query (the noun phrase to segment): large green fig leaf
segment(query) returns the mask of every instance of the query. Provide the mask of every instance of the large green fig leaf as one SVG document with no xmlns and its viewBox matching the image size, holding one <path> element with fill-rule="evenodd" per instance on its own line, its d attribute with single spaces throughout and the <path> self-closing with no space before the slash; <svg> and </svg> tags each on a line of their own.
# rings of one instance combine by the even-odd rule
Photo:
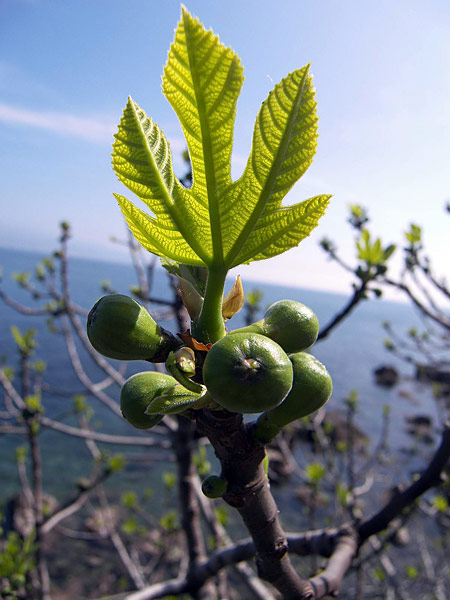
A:
<svg viewBox="0 0 450 600">
<path fill-rule="evenodd" d="M 282 199 L 311 164 L 317 145 L 317 118 L 315 97 L 309 65 L 290 74 L 275 86 L 262 106 L 256 120 L 251 153 L 244 174 L 233 186 L 232 199 L 227 210 L 227 218 L 232 225 L 226 238 L 231 241 L 231 247 L 227 255 L 227 262 L 233 266 L 245 262 L 263 259 L 283 252 L 296 245 L 311 232 L 326 209 L 330 196 L 319 196 L 291 207 L 281 207 Z"/>
<path fill-rule="evenodd" d="M 151 252 L 180 263 L 228 269 L 241 263 L 268 258 L 297 245 L 316 226 L 328 203 L 329 196 L 319 196 L 290 207 L 283 207 L 281 203 L 285 195 L 311 164 L 316 147 L 317 133 L 316 105 L 309 67 L 293 72 L 276 85 L 262 106 L 256 122 L 251 153 L 244 173 L 238 181 L 231 182 L 230 169 L 236 104 L 243 81 L 243 72 L 238 56 L 183 8 L 181 17 L 164 71 L 163 91 L 179 118 L 187 141 L 193 172 L 193 188 L 185 189 L 174 175 L 169 145 L 163 133 L 133 100 L 129 99 L 115 138 L 112 166 L 120 179 L 153 213 L 149 215 L 120 194 L 116 197 L 129 226 L 138 241 Z"/>
</svg>

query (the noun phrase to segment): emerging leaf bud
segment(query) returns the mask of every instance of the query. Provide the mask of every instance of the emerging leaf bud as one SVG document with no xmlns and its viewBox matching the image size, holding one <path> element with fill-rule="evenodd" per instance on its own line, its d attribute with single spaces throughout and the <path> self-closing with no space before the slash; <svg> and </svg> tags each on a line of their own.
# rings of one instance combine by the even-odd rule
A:
<svg viewBox="0 0 450 600">
<path fill-rule="evenodd" d="M 201 393 L 205 391 L 204 386 L 191 380 L 192 377 L 195 373 L 195 353 L 191 348 L 183 347 L 175 351 L 170 352 L 165 364 L 167 370 L 180 384 L 189 390 L 197 393 Z"/>
<path fill-rule="evenodd" d="M 242 284 L 240 275 L 238 275 L 235 282 L 233 286 L 223 301 L 222 310 L 222 315 L 224 319 L 230 319 L 235 314 L 240 311 L 244 304 L 245 297 Z"/>
<path fill-rule="evenodd" d="M 191 319 L 196 319 L 200 313 L 202 308 L 204 299 L 194 286 L 190 281 L 180 276 L 178 276 L 179 287 L 183 301 L 183 303 L 187 310 Z"/>
</svg>

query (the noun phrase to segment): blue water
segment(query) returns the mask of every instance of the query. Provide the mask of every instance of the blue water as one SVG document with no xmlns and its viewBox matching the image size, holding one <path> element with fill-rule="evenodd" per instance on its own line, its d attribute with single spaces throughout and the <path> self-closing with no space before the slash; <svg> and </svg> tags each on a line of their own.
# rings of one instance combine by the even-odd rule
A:
<svg viewBox="0 0 450 600">
<path fill-rule="evenodd" d="M 409 375 L 407 367 L 384 349 L 382 322 L 388 320 L 395 324 L 397 331 L 404 332 L 419 321 L 410 305 L 378 300 L 368 300 L 357 307 L 353 314 L 336 328 L 326 340 L 319 343 L 311 350 L 327 367 L 334 381 L 334 392 L 329 404 L 336 407 L 342 406 L 343 398 L 356 388 L 359 392 L 361 407 L 357 418 L 362 429 L 374 440 L 380 431 L 382 408 L 385 404 L 391 405 L 392 423 L 390 444 L 395 448 L 408 446 L 410 441 L 404 432 L 404 416 L 412 411 L 430 415 L 436 421 L 436 409 L 429 390 L 425 388 L 419 389 L 408 380 L 389 391 L 374 385 L 372 373 L 374 367 L 388 363 L 396 365 L 405 375 Z M 75 393 L 83 392 L 68 359 L 62 336 L 50 334 L 42 318 L 22 315 L 0 302 L 0 360 L 11 365 L 17 363 L 16 352 L 10 331 L 11 324 L 17 325 L 21 331 L 31 327 L 37 329 L 39 344 L 35 358 L 43 359 L 49 365 L 44 379 L 54 386 Z M 99 282 L 110 279 L 112 288 L 121 293 L 129 293 L 130 286 L 137 284 L 132 266 L 72 258 L 69 270 L 73 299 L 88 310 L 102 294 Z M 83 442 L 51 431 L 41 434 L 44 457 L 52 467 L 46 470 L 46 484 L 50 491 L 70 489 L 76 476 L 86 475 L 86 467 L 90 462 L 90 455 Z M 314 310 L 322 324 L 326 324 L 348 300 L 344 295 L 328 293 L 291 287 L 243 282 L 247 291 L 256 287 L 263 291 L 262 308 L 277 300 L 289 298 L 303 302 Z M 12 273 L 31 271 L 42 256 L 38 254 L 0 248 L 0 263 L 3 267 L 2 289 L 17 301 L 32 306 L 39 306 L 30 297 L 29 292 L 20 288 L 11 278 Z M 24 441 L 18 436 L 0 436 L 0 501 L 18 486 L 13 448 Z M 132 434 L 136 431 L 93 399 L 94 421 L 100 425 L 102 431 Z M 70 396 L 44 394 L 43 401 L 48 415 L 58 417 L 70 411 L 72 404 Z M 158 268 L 155 275 L 153 292 L 155 296 L 171 298 L 166 272 Z M 94 378 L 103 379 L 87 356 L 82 352 L 87 372 Z M 143 476 L 130 468 L 122 477 L 128 484 Z M 243 315 L 237 314 L 230 323 L 230 328 L 243 326 Z M 128 373 L 147 368 L 141 363 L 135 363 Z M 118 398 L 118 388 L 108 390 Z M 162 323 L 165 327 L 174 328 L 173 323 Z M 122 452 L 131 453 L 132 449 L 123 447 Z M 158 465 L 157 471 L 165 470 L 165 465 Z"/>
</svg>

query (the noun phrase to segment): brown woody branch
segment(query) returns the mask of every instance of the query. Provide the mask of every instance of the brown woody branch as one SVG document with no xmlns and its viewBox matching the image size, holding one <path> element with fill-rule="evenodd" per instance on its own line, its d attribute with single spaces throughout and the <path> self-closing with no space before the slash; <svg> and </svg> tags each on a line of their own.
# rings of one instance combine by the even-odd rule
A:
<svg viewBox="0 0 450 600">
<path fill-rule="evenodd" d="M 206 523 L 215 539 L 216 547 L 219 548 L 226 546 L 231 546 L 232 542 L 223 526 L 219 521 L 216 514 L 214 505 L 209 499 L 205 497 L 201 489 L 201 483 L 198 474 L 195 479 L 195 490 L 200 507 Z M 268 587 L 263 581 L 259 579 L 249 565 L 244 562 L 232 564 L 233 569 L 248 589 L 251 595 L 258 600 L 276 600 Z M 217 575 L 224 572 L 219 571 Z M 223 593 L 222 596 L 226 597 Z"/>
<path fill-rule="evenodd" d="M 313 598 L 313 589 L 310 584 L 299 576 L 293 567 L 289 557 L 286 536 L 281 526 L 278 516 L 278 509 L 271 493 L 267 477 L 264 472 L 262 462 L 265 455 L 264 447 L 254 442 L 248 428 L 244 427 L 242 415 L 225 411 L 199 411 L 197 422 L 199 430 L 208 437 L 221 464 L 223 477 L 227 480 L 228 486 L 223 498 L 228 504 L 238 510 L 254 542 L 257 569 L 259 577 L 270 583 L 288 600 Z"/>
</svg>

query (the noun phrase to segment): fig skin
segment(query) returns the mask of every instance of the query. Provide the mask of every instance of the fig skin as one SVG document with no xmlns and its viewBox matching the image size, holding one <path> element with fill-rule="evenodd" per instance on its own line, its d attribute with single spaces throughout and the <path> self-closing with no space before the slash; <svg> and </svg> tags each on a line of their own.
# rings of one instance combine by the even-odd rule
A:
<svg viewBox="0 0 450 600">
<path fill-rule="evenodd" d="M 155 322 L 146 309 L 135 300 L 122 294 L 113 294 L 102 297 L 98 300 L 89 313 L 87 321 L 87 335 L 93 347 L 101 354 L 109 358 L 120 360 L 146 360 L 154 362 L 163 362 L 167 357 L 168 353 L 180 344 L 171 334 L 163 329 Z"/>
<path fill-rule="evenodd" d="M 249 326 L 230 332 L 230 336 L 241 332 L 252 332 L 259 333 L 268 337 L 279 344 L 287 354 L 306 350 L 312 346 L 317 339 L 319 331 L 319 323 L 316 315 L 310 308 L 299 302 L 291 300 L 281 300 L 271 305 L 267 310 L 263 319 Z"/>
<path fill-rule="evenodd" d="M 282 402 L 289 392 L 293 381 L 293 371 L 291 362 L 282 348 L 277 344 L 265 336 L 258 334 L 239 333 L 231 336 L 227 336 L 215 343 L 207 354 L 203 368 L 204 383 L 215 402 L 229 411 L 243 413 L 258 413 L 273 408 Z"/>
<path fill-rule="evenodd" d="M 120 397 L 120 407 L 123 415 L 126 420 L 137 429 L 149 429 L 160 422 L 164 415 L 149 415 L 144 412 L 149 404 L 166 389 L 171 387 L 177 383 L 175 379 L 171 376 L 153 371 L 147 371 L 132 375 L 125 383 L 122 387 Z"/>
<path fill-rule="evenodd" d="M 203 481 L 202 486 L 202 491 L 205 496 L 211 499 L 221 498 L 226 491 L 228 483 L 226 479 L 222 477 L 214 475 L 210 475 Z"/>
<path fill-rule="evenodd" d="M 292 389 L 282 403 L 273 409 L 265 412 L 258 419 L 255 426 L 254 436 L 261 441 L 269 441 L 275 437 L 283 427 L 292 422 L 313 413 L 324 405 L 330 397 L 333 389 L 331 377 L 323 364 L 310 354 L 303 352 L 299 352 L 289 356 L 293 366 L 294 375 Z"/>
</svg>

